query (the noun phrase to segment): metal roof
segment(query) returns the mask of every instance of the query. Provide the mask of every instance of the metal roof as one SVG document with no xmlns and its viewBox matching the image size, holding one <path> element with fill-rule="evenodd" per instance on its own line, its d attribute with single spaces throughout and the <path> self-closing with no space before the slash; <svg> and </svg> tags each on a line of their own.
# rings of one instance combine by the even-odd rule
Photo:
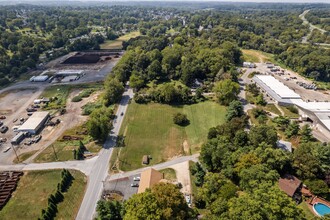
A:
<svg viewBox="0 0 330 220">
<path fill-rule="evenodd" d="M 266 75 L 255 75 L 254 77 L 255 81 L 257 80 L 259 85 L 263 87 L 266 91 L 270 93 L 273 92 L 282 99 L 299 99 L 301 98 L 299 94 L 296 93 L 285 85 L 276 79 L 272 76 Z"/>
<path fill-rule="evenodd" d="M 38 127 L 42 122 L 43 120 L 49 116 L 49 112 L 34 112 L 32 116 L 29 117 L 27 121 L 26 121 L 19 127 L 18 131 L 34 130 L 38 128 Z"/>
</svg>

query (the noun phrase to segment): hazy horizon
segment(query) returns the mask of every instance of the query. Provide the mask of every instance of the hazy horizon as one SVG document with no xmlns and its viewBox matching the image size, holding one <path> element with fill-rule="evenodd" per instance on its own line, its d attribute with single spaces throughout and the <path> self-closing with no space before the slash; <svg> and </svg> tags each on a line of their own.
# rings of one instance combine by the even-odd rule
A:
<svg viewBox="0 0 330 220">
<path fill-rule="evenodd" d="M 240 2 L 261 3 L 330 3 L 330 0 L 178 0 L 180 1 L 172 0 L 59 0 L 56 2 L 67 2 L 65 3 L 72 1 L 77 2 L 75 1 L 88 2 L 131 2 L 129 1 L 138 2 L 188 2 L 220 2 L 218 3 L 225 2 L 233 2 L 231 3 Z M 11 2 L 37 2 L 35 1 L 42 2 L 40 1 L 47 2 L 52 2 L 55 0 L 14 0 Z M 1 3 L 5 0 L 0 0 Z"/>
</svg>

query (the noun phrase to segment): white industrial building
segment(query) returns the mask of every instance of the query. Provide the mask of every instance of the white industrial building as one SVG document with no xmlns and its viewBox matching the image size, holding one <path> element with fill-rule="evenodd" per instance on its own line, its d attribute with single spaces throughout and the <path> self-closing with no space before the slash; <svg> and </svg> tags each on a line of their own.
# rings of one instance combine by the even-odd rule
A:
<svg viewBox="0 0 330 220">
<path fill-rule="evenodd" d="M 28 120 L 23 123 L 17 130 L 17 131 L 22 132 L 27 132 L 31 134 L 35 134 L 39 132 L 44 125 L 47 120 L 48 120 L 49 116 L 49 112 L 34 112 L 33 115 L 28 118 Z"/>
<path fill-rule="evenodd" d="M 59 76 L 63 76 L 78 75 L 82 75 L 84 71 L 85 70 L 63 70 L 59 71 L 55 74 Z"/>
<path fill-rule="evenodd" d="M 48 80 L 46 79 L 50 78 L 46 75 L 40 75 L 38 76 L 32 76 L 30 79 L 31 82 L 44 82 Z"/>
<path fill-rule="evenodd" d="M 296 93 L 285 85 L 276 79 L 272 76 L 266 75 L 254 75 L 253 80 L 261 89 L 274 99 L 275 102 L 281 105 L 294 105 L 303 111 L 305 115 L 302 116 L 302 118 L 309 119 L 314 122 L 314 121 L 319 122 L 321 126 L 327 129 L 325 130 L 320 128 L 326 135 L 330 134 L 330 102 L 306 102 L 301 99 L 300 95 Z"/>
<path fill-rule="evenodd" d="M 301 100 L 301 99 L 300 95 L 296 93 L 292 90 L 276 79 L 272 76 L 268 75 L 256 75 L 252 78 L 262 90 L 271 96 L 274 100 L 276 102 L 279 104 L 284 104 L 282 105 L 288 104 L 292 104 L 292 99 L 296 99 Z"/>
</svg>

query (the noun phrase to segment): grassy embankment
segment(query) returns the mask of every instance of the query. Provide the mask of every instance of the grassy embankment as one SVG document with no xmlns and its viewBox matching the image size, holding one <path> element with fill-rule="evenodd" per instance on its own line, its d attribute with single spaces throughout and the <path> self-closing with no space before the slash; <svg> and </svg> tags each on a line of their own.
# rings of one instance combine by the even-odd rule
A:
<svg viewBox="0 0 330 220">
<path fill-rule="evenodd" d="M 47 208 L 47 202 L 48 196 L 56 191 L 57 185 L 61 179 L 61 170 L 51 170 L 47 171 L 31 171 L 27 172 L 21 177 L 16 190 L 9 201 L 0 212 L 0 219 L 4 220 L 23 219 L 36 219 L 41 216 L 41 210 Z M 58 212 L 55 219 L 74 219 L 80 206 L 84 193 L 87 181 L 84 175 L 77 171 L 70 170 L 70 172 L 74 178 L 72 184 L 67 192 L 63 193 L 64 197 L 64 201 L 58 204 Z"/>
<path fill-rule="evenodd" d="M 102 44 L 100 46 L 101 49 L 122 49 L 122 42 L 124 41 L 128 41 L 129 39 L 137 37 L 141 35 L 139 31 L 134 31 L 136 32 L 131 32 L 120 37 L 114 40 L 107 40 Z"/>
<path fill-rule="evenodd" d="M 102 149 L 102 145 L 92 140 L 92 137 L 85 133 L 87 129 L 86 124 L 82 124 L 84 125 L 77 126 L 64 132 L 64 134 L 52 144 L 49 146 L 42 152 L 38 155 L 34 161 L 40 163 L 44 162 L 63 161 L 74 160 L 73 150 L 78 149 L 80 141 L 78 140 L 63 140 L 62 137 L 65 136 L 72 136 L 82 138 L 81 142 L 82 141 L 89 152 L 94 153 L 98 152 Z"/>
<path fill-rule="evenodd" d="M 118 157 L 117 165 L 124 171 L 137 169 L 143 165 L 141 163 L 143 155 L 150 155 L 153 157 L 149 164 L 156 164 L 162 162 L 179 155 L 187 155 L 199 152 L 202 143 L 206 141 L 209 128 L 222 124 L 225 120 L 226 108 L 214 102 L 208 101 L 197 104 L 178 106 L 163 105 L 154 103 L 143 105 L 132 102 L 128 109 L 122 126 L 120 132 L 125 138 L 125 146 L 121 148 L 116 148 L 112 158 L 110 162 L 112 167 Z M 173 124 L 173 115 L 179 112 L 186 114 L 191 123 L 187 127 L 183 127 Z"/>
</svg>

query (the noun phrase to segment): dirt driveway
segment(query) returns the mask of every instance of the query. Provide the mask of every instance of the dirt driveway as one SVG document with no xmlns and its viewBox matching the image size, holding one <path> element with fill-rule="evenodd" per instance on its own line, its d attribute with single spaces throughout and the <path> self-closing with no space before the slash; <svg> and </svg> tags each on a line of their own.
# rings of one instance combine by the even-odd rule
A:
<svg viewBox="0 0 330 220">
<path fill-rule="evenodd" d="M 175 170 L 177 178 L 177 181 L 181 183 L 182 185 L 182 187 L 180 191 L 184 194 L 191 194 L 191 183 L 189 165 L 189 161 L 186 161 L 184 162 L 169 166 L 168 168 L 171 168 Z"/>
</svg>

